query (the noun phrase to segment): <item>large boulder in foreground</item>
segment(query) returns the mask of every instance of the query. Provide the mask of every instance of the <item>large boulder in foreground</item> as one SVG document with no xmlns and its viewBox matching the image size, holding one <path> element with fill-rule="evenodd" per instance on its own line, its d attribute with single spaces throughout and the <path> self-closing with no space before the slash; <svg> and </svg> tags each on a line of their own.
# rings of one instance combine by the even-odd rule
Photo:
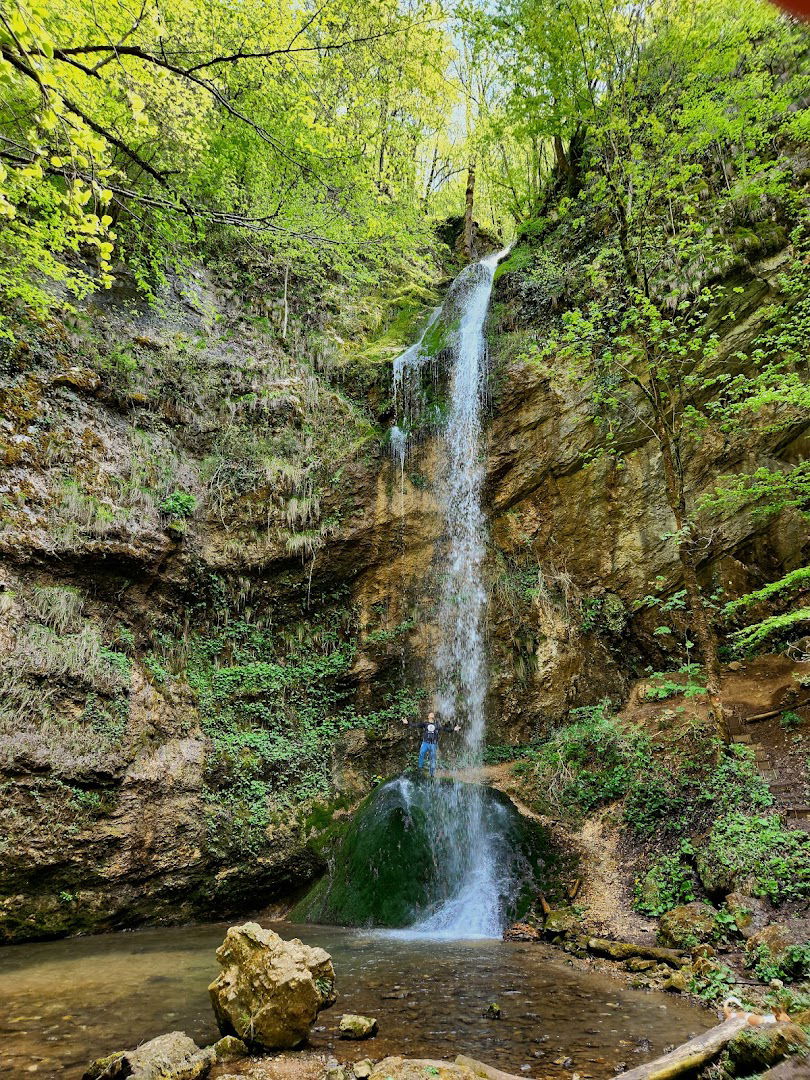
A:
<svg viewBox="0 0 810 1080">
<path fill-rule="evenodd" d="M 223 944 L 215 953 L 223 970 L 208 988 L 219 1028 L 223 1034 L 236 1035 L 250 1045 L 267 1049 L 288 1049 L 298 1046 L 305 1038 L 318 1013 L 336 1002 L 335 975 L 330 955 L 322 949 L 306 946 L 298 939 L 286 941 L 277 934 L 254 923 L 229 928 Z"/>
</svg>

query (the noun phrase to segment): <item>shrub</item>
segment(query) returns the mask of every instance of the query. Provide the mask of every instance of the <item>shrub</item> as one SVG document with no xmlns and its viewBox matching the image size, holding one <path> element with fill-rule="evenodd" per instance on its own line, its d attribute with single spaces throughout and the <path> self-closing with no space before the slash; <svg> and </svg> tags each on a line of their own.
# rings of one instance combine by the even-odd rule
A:
<svg viewBox="0 0 810 1080">
<path fill-rule="evenodd" d="M 645 772 L 632 782 L 624 807 L 624 820 L 641 834 L 686 832 L 702 819 L 706 820 L 733 809 L 757 810 L 773 806 L 773 796 L 758 771 L 753 753 L 745 746 L 731 746 L 727 751 L 717 739 L 711 739 L 704 742 L 694 756 L 681 759 L 673 768 Z"/>
<path fill-rule="evenodd" d="M 778 955 L 774 955 L 763 942 L 746 958 L 746 966 L 752 969 L 758 978 L 764 982 L 769 982 L 774 979 L 783 979 L 791 982 L 795 982 L 810 978 L 810 942 L 799 945 L 791 945 Z"/>
<path fill-rule="evenodd" d="M 702 971 L 694 973 L 689 986 L 690 991 L 709 1003 L 725 998 L 728 994 L 730 988 L 736 984 L 737 980 L 733 970 L 726 965 L 718 962 L 707 964 Z"/>
<path fill-rule="evenodd" d="M 169 518 L 184 519 L 191 517 L 197 507 L 197 499 L 194 494 L 180 490 L 175 490 L 165 497 L 159 508 L 161 513 Z"/>
<path fill-rule="evenodd" d="M 643 697 L 648 701 L 657 701 L 680 695 L 687 699 L 706 694 L 705 686 L 697 682 L 694 677 L 698 672 L 697 666 L 690 663 L 679 669 L 679 673 L 688 675 L 684 683 L 674 679 L 664 672 L 657 672 L 652 674 L 653 684 L 646 689 Z"/>
<path fill-rule="evenodd" d="M 735 810 L 718 818 L 713 824 L 703 857 L 715 876 L 728 882 L 750 881 L 754 895 L 767 898 L 774 903 L 810 898 L 810 835 L 802 831 L 785 829 L 777 815 L 754 816 Z"/>
<path fill-rule="evenodd" d="M 623 727 L 614 715 L 609 714 L 609 702 L 605 701 L 596 706 L 572 710 L 573 723 L 559 729 L 536 750 L 526 750 L 526 759 L 517 766 L 526 781 L 528 793 L 538 803 L 560 816 L 577 817 L 624 795 L 638 772 L 650 765 L 649 739 L 640 731 Z"/>
<path fill-rule="evenodd" d="M 803 718 L 793 711 L 786 711 L 781 714 L 780 723 L 783 728 L 788 731 L 792 731 L 794 730 L 803 724 Z"/>
<path fill-rule="evenodd" d="M 649 915 L 656 916 L 664 914 L 680 904 L 689 903 L 695 899 L 694 876 L 691 868 L 684 862 L 683 853 L 662 855 L 654 861 L 644 878 L 636 880 L 634 892 L 634 905 L 636 909 Z"/>
</svg>

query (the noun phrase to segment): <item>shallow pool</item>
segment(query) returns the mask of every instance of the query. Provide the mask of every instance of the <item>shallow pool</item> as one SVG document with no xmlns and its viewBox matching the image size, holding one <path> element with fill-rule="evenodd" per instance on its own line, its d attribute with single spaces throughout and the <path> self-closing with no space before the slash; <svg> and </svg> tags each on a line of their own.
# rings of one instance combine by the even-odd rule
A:
<svg viewBox="0 0 810 1080">
<path fill-rule="evenodd" d="M 461 1052 L 525 1076 L 610 1077 L 622 1061 L 631 1068 L 716 1022 L 711 1014 L 673 996 L 628 989 L 607 976 L 572 969 L 562 955 L 542 945 L 483 940 L 467 941 L 429 940 L 330 927 L 267 922 L 284 937 L 300 936 L 307 944 L 320 945 L 332 954 L 338 979 L 339 1003 L 319 1017 L 310 1042 L 315 1049 L 331 1049 L 341 1061 L 396 1054 L 450 1058 Z M 217 1038 L 206 987 L 218 970 L 213 950 L 222 942 L 227 923 L 180 928 L 155 929 L 0 948 L 0 1075 L 79 1078 L 89 1060 L 177 1028 L 204 1044 Z M 337 1026 L 342 1012 L 358 1012 L 379 1018 L 380 1035 L 366 1043 L 348 1043 L 337 1039 Z M 492 1001 L 502 1008 L 499 1021 L 482 1016 Z"/>
</svg>

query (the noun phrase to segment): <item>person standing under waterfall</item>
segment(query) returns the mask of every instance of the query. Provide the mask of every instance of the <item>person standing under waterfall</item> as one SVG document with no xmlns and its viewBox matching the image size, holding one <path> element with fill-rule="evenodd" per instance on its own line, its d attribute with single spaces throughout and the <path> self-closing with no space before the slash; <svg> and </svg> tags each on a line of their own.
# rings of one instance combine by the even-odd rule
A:
<svg viewBox="0 0 810 1080">
<path fill-rule="evenodd" d="M 437 761 L 438 743 L 440 735 L 445 731 L 452 730 L 457 732 L 461 729 L 459 725 L 452 727 L 448 724 L 442 724 L 437 721 L 434 712 L 430 711 L 427 715 L 426 720 L 418 724 L 418 728 L 422 731 L 422 740 L 419 751 L 418 768 L 420 772 L 424 767 L 425 758 L 429 758 L 429 769 L 430 777 L 434 778 Z M 403 718 L 403 724 L 408 725 L 409 721 Z"/>
</svg>

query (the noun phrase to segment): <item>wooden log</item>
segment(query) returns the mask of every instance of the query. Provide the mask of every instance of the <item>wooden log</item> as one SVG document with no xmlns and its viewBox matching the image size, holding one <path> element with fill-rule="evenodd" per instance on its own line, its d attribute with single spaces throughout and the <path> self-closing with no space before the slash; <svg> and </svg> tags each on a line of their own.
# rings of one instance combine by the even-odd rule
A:
<svg viewBox="0 0 810 1080">
<path fill-rule="evenodd" d="M 615 960 L 625 960 L 631 957 L 639 957 L 652 960 L 677 968 L 684 966 L 689 961 L 689 954 L 675 949 L 653 946 L 641 945 L 592 937 L 587 939 L 586 947 L 587 951 L 593 954 Z"/>
<path fill-rule="evenodd" d="M 622 1080 L 667 1080 L 698 1069 L 712 1061 L 738 1033 L 748 1026 L 747 1017 L 732 1017 L 699 1036 L 681 1045 L 671 1052 L 653 1061 L 621 1074 Z"/>
<path fill-rule="evenodd" d="M 810 704 L 810 698 L 793 705 L 784 705 L 768 711 L 753 715 L 742 717 L 743 722 L 748 723 L 755 723 L 769 719 L 779 715 L 784 712 L 803 708 Z"/>
<path fill-rule="evenodd" d="M 760 1075 L 760 1080 L 810 1080 L 810 1060 L 794 1055 Z"/>
</svg>

